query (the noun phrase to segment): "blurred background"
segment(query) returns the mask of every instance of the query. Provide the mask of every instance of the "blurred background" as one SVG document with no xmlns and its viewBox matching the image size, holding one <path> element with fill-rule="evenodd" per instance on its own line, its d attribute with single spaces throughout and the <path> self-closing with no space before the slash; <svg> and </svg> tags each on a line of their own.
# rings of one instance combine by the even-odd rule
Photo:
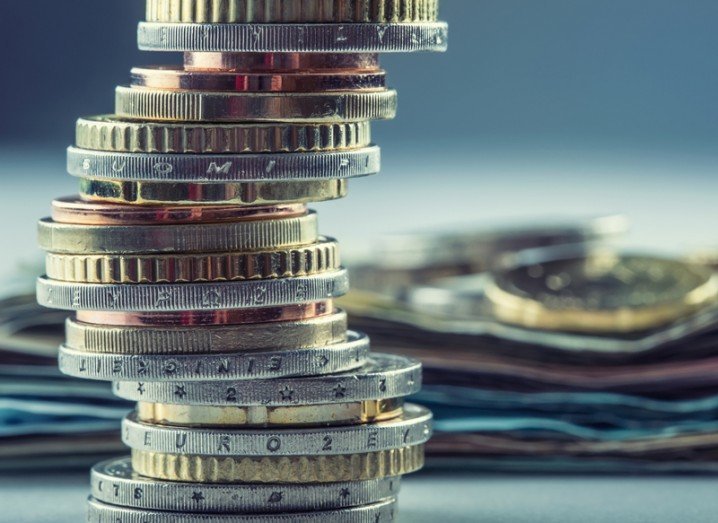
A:
<svg viewBox="0 0 718 523">
<path fill-rule="evenodd" d="M 420 400 L 432 406 L 440 421 L 434 454 L 465 466 L 472 455 L 475 472 L 716 472 L 718 452 L 718 313 L 714 306 L 651 332 L 589 336 L 494 330 L 485 324 L 437 325 L 425 310 L 404 310 L 412 304 L 391 271 L 386 281 L 368 264 L 385 252 L 377 238 L 388 233 L 493 230 L 519 223 L 572 223 L 592 241 L 590 216 L 625 215 L 630 230 L 611 242 L 648 252 L 679 256 L 718 251 L 716 234 L 718 181 L 718 67 L 713 55 L 718 46 L 718 3 L 710 0 L 541 0 L 443 0 L 440 17 L 450 23 L 449 53 L 384 56 L 381 61 L 401 99 L 398 119 L 373 125 L 375 142 L 383 148 L 383 171 L 377 178 L 353 181 L 348 199 L 318 205 L 322 232 L 339 238 L 358 287 L 370 292 L 346 301 L 354 326 L 371 332 L 375 347 L 424 357 L 429 385 Z M 0 19 L 4 53 L 3 80 L 0 84 L 0 166 L 3 199 L 0 203 L 0 297 L 31 290 L 42 259 L 35 238 L 35 220 L 48 214 L 51 199 L 76 192 L 76 180 L 65 173 L 65 147 L 72 143 L 76 117 L 113 112 L 114 86 L 127 83 L 132 65 L 181 63 L 180 55 L 140 53 L 136 48 L 136 24 L 144 15 L 144 0 L 79 0 L 16 2 Z M 55 344 L 63 315 L 40 314 L 28 299 L 0 304 L 0 468 L 14 466 L 42 453 L 41 466 L 60 466 L 72 451 L 93 455 L 120 451 L 114 427 L 128 405 L 112 399 L 105 384 L 63 380 L 54 374 Z M 595 515 L 606 509 L 604 499 L 616 499 L 614 521 L 640 520 L 675 521 L 686 514 L 670 494 L 694 508 L 691 521 L 709 521 L 715 512 L 704 493 L 715 484 L 667 480 L 656 488 L 612 479 L 604 483 L 538 482 L 485 481 L 486 521 L 562 520 L 550 511 L 563 506 L 567 522 L 578 512 Z M 415 503 L 413 517 L 462 519 L 458 508 L 475 501 L 474 487 L 463 485 L 455 467 L 441 485 L 452 485 L 443 513 L 430 512 L 436 484 L 426 483 L 406 498 Z M 58 418 L 65 421 L 68 433 L 88 431 L 88 439 L 74 437 L 59 450 L 41 436 L 34 442 L 12 440 L 19 434 L 53 434 Z M 23 500 L 27 486 L 6 481 L 0 487 Z M 85 472 L 73 485 L 73 496 L 85 496 Z M 55 410 L 53 395 L 72 399 Z M 544 378 L 528 379 L 527 372 L 539 369 Z M 24 384 L 23 371 L 42 386 Z M 506 247 L 537 246 L 531 241 Z"/>
<path fill-rule="evenodd" d="M 349 254 L 364 254 L 363 242 L 381 232 L 469 222 L 486 224 L 525 217 L 624 212 L 632 219 L 632 242 L 662 249 L 687 249 L 715 243 L 712 227 L 718 214 L 715 204 L 718 122 L 718 68 L 711 56 L 718 43 L 718 34 L 714 29 L 718 5 L 710 0 L 627 0 L 608 2 L 585 0 L 446 0 L 441 5 L 442 18 L 451 22 L 449 53 L 384 56 L 382 61 L 400 95 L 399 119 L 374 125 L 375 141 L 383 147 L 384 167 L 380 178 L 355 182 L 347 200 L 321 205 L 324 232 L 341 238 Z M 0 149 L 4 194 L 22 206 L 0 208 L 0 217 L 15 224 L 1 235 L 3 251 L 20 257 L 34 254 L 34 219 L 47 212 L 51 196 L 75 191 L 74 181 L 64 173 L 64 147 L 73 141 L 73 122 L 78 116 L 112 112 L 114 85 L 127 83 L 132 65 L 180 62 L 180 56 L 143 53 L 136 50 L 136 23 L 143 15 L 143 0 L 75 0 L 71 2 L 19 2 L 0 19 L 4 43 L 4 81 L 0 87 Z M 362 217 L 359 223 L 346 217 Z"/>
</svg>

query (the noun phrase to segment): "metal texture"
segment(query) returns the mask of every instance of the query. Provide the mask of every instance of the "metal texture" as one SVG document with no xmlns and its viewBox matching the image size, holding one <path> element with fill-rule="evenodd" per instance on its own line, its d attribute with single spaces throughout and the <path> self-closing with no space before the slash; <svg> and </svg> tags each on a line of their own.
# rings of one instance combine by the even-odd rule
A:
<svg viewBox="0 0 718 523">
<path fill-rule="evenodd" d="M 318 202 L 342 198 L 347 195 L 347 180 L 321 180 L 278 182 L 208 183 L 173 183 L 138 181 L 121 181 L 80 178 L 80 193 L 82 197 L 89 200 L 134 205 L 218 205 L 259 205 Z"/>
<path fill-rule="evenodd" d="M 319 301 L 340 296 L 346 293 L 349 285 L 346 270 L 342 270 L 310 276 L 269 280 L 207 283 L 129 285 L 123 284 L 90 284 L 62 282 L 42 277 L 37 280 L 37 303 L 49 308 L 68 310 L 160 312 L 267 307 Z"/>
<path fill-rule="evenodd" d="M 140 49 L 150 51 L 213 52 L 242 53 L 390 53 L 428 51 L 444 52 L 448 46 L 448 25 L 443 22 L 384 24 L 365 23 L 356 24 L 185 24 L 144 22 L 139 24 L 138 39 Z"/>
<path fill-rule="evenodd" d="M 319 484 L 314 485 L 290 484 L 201 484 L 161 481 L 143 477 L 133 472 L 130 458 L 120 458 L 100 463 L 93 467 L 91 474 L 92 495 L 96 500 L 107 504 L 135 509 L 220 514 L 281 513 L 296 511 L 320 511 L 367 505 L 396 496 L 400 490 L 401 478 L 392 477 L 366 481 Z"/>
<path fill-rule="evenodd" d="M 58 223 L 46 218 L 38 223 L 39 242 L 42 249 L 52 253 L 69 254 L 132 254 L 161 253 L 210 253 L 214 252 L 270 250 L 315 243 L 319 237 L 316 213 L 310 212 L 304 216 L 281 219 L 199 224 L 167 225 L 82 225 Z"/>
<path fill-rule="evenodd" d="M 397 0 L 387 1 L 365 0 L 293 0 L 289 2 L 285 0 L 255 0 L 251 2 L 244 0 L 147 0 L 146 20 L 152 22 L 185 23 L 279 23 L 285 22 L 308 23 L 400 23 L 437 20 L 439 0 Z"/>
<path fill-rule="evenodd" d="M 236 523 L 373 523 L 377 521 L 392 522 L 396 513 L 396 502 L 393 498 L 377 503 L 369 505 L 331 510 L 298 513 L 252 514 L 186 514 L 182 513 L 133 509 L 101 503 L 91 498 L 88 502 L 87 523 L 195 523 L 200 521 L 209 523 L 213 522 Z"/>
<path fill-rule="evenodd" d="M 131 86 L 162 89 L 243 92 L 305 92 L 346 91 L 381 90 L 386 88 L 386 73 L 382 70 L 345 70 L 341 69 L 304 71 L 250 71 L 208 71 L 186 70 L 182 67 L 168 66 L 156 66 L 152 67 L 133 68 L 131 72 Z"/>
<path fill-rule="evenodd" d="M 314 245 L 277 250 L 241 253 L 221 253 L 158 255 L 72 255 L 48 253 L 45 258 L 46 275 L 52 279 L 70 282 L 91 283 L 191 283 L 217 281 L 241 281 L 305 276 L 339 270 L 341 266 L 338 244 L 330 239 L 322 238 Z"/>
<path fill-rule="evenodd" d="M 119 117 L 164 121 L 168 120 L 191 122 L 206 121 L 229 122 L 299 122 L 304 123 L 351 122 L 390 119 L 396 115 L 397 101 L 397 92 L 389 89 L 369 92 L 359 91 L 325 92 L 321 93 L 256 93 L 185 91 L 119 86 L 116 90 L 116 102 L 115 111 Z"/>
<path fill-rule="evenodd" d="M 68 148 L 67 163 L 68 172 L 74 176 L 115 180 L 169 182 L 274 182 L 347 179 L 375 174 L 380 170 L 380 150 L 377 145 L 348 151 L 326 152 L 276 153 L 221 155 L 195 154 L 190 153 L 178 154 L 120 153 L 73 148 Z"/>
<path fill-rule="evenodd" d="M 263 307 L 247 309 L 226 309 L 192 310 L 165 312 L 92 311 L 77 311 L 76 316 L 77 320 L 82 322 L 100 325 L 129 326 L 141 327 L 150 326 L 168 326 L 172 327 L 185 326 L 196 326 L 239 325 L 259 323 L 271 323 L 306 320 L 330 314 L 334 311 L 332 299 L 322 301 L 273 307 Z"/>
<path fill-rule="evenodd" d="M 292 53 L 275 52 L 255 53 L 191 52 L 185 52 L 183 66 L 186 71 L 215 72 L 237 71 L 270 72 L 345 71 L 349 70 L 375 71 L 380 70 L 379 55 L 375 53 Z"/>
<path fill-rule="evenodd" d="M 247 380 L 310 376 L 315 376 L 349 371 L 363 366 L 369 352 L 369 340 L 367 336 L 349 331 L 347 341 L 316 347 L 245 351 L 222 354 L 125 355 L 121 354 L 90 353 L 62 346 L 59 353 L 59 366 L 61 371 L 67 375 L 89 379 L 113 381 L 144 380 L 148 382 L 176 380 L 202 381 L 220 378 L 236 380 Z"/>
<path fill-rule="evenodd" d="M 164 122 L 154 122 L 125 120 L 113 115 L 80 118 L 76 125 L 76 146 L 85 149 L 115 152 L 181 154 L 187 153 L 202 154 L 219 154 L 323 152 L 367 147 L 371 141 L 370 123 L 366 121 L 317 124 L 298 123 L 294 124 L 269 123 L 263 124 L 239 123 L 235 124 Z"/>
<path fill-rule="evenodd" d="M 368 453 L 424 444 L 431 435 L 431 413 L 426 408 L 407 403 L 401 417 L 391 420 L 357 425 L 308 428 L 273 427 L 269 429 L 191 428 L 175 427 L 138 422 L 135 413 L 129 414 L 123 421 L 122 437 L 125 444 L 131 448 L 146 452 L 188 454 L 206 456 L 321 456 Z"/>
<path fill-rule="evenodd" d="M 200 483 L 300 483 L 311 484 L 350 481 L 364 481 L 407 474 L 421 469 L 424 464 L 424 446 L 417 446 L 360 454 L 319 456 L 247 457 L 223 457 L 152 453 L 132 450 L 132 466 L 137 473 L 147 477 L 172 481 L 184 481 Z"/>
<path fill-rule="evenodd" d="M 290 204 L 260 207 L 214 206 L 163 206 L 159 207 L 143 206 L 131 206 L 118 204 L 91 202 L 75 197 L 67 197 L 54 200 L 52 204 L 52 221 L 59 223 L 82 225 L 146 225 L 237 222 L 300 217 L 307 214 L 307 207 L 302 204 Z"/>
<path fill-rule="evenodd" d="M 274 349 L 316 347 L 346 341 L 347 315 L 340 311 L 335 313 L 306 320 L 273 322 L 227 326 L 221 325 L 204 326 L 200 325 L 182 326 L 125 327 L 84 323 L 71 319 L 66 320 L 66 345 L 70 348 L 87 353 L 123 354 L 136 356 L 159 354 L 167 355 L 212 354 Z"/>
<path fill-rule="evenodd" d="M 116 382 L 113 387 L 116 395 L 129 400 L 157 403 L 185 405 L 242 406 L 281 406 L 327 404 L 406 397 L 417 392 L 421 386 L 421 363 L 414 359 L 391 355 L 373 353 L 363 368 L 347 373 L 298 379 L 285 379 L 242 381 L 209 381 L 205 382 L 185 381 L 151 383 L 142 381 L 126 382 Z"/>
<path fill-rule="evenodd" d="M 356 402 L 284 407 L 267 407 L 263 406 L 243 407 L 235 407 L 178 405 L 138 402 L 136 409 L 137 420 L 151 424 L 187 427 L 222 427 L 226 428 L 251 427 L 290 426 L 296 427 L 311 426 L 351 425 L 394 419 L 402 415 L 404 399 L 388 399 L 386 400 L 368 400 Z"/>
</svg>

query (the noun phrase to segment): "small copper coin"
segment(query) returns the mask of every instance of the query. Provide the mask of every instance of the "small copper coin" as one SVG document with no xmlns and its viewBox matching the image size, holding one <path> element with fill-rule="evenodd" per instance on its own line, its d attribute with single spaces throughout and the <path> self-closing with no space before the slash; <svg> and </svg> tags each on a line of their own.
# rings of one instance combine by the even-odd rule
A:
<svg viewBox="0 0 718 523">
<path fill-rule="evenodd" d="M 355 70 L 271 72 L 219 71 L 206 72 L 188 71 L 173 67 L 155 67 L 151 68 L 133 68 L 131 74 L 132 86 L 176 90 L 198 90 L 220 92 L 230 91 L 237 92 L 313 92 L 355 90 L 381 90 L 386 87 L 385 72 L 381 70 Z"/>
<path fill-rule="evenodd" d="M 52 217 L 55 222 L 82 225 L 141 225 L 154 224 L 214 223 L 287 218 L 305 215 L 308 210 L 305 204 L 288 204 L 272 206 L 245 207 L 233 206 L 139 206 L 85 201 L 75 196 L 54 200 L 52 204 Z"/>
<path fill-rule="evenodd" d="M 245 71 L 254 72 L 269 71 L 273 72 L 282 71 L 293 71 L 314 72 L 322 70 L 360 70 L 367 71 L 379 69 L 379 61 L 378 54 L 326 53 L 225 53 L 203 52 L 186 52 L 184 56 L 184 69 L 188 71 Z"/>
<path fill-rule="evenodd" d="M 334 313 L 335 311 L 332 300 L 310 303 L 252 309 L 243 309 L 195 311 L 186 311 L 167 313 L 126 312 L 104 311 L 77 311 L 76 321 L 93 324 L 124 326 L 166 326 L 170 325 L 181 326 L 204 325 L 237 325 L 242 324 L 305 320 Z"/>
</svg>

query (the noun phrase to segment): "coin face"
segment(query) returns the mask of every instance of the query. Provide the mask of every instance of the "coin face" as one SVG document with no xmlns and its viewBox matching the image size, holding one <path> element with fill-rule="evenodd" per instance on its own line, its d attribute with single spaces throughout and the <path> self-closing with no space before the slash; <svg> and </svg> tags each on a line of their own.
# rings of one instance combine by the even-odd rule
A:
<svg viewBox="0 0 718 523">
<path fill-rule="evenodd" d="M 637 255 L 625 255 L 607 251 L 596 251 L 582 254 L 570 254 L 526 263 L 495 273 L 487 287 L 486 295 L 495 314 L 500 320 L 528 327 L 557 330 L 604 332 L 639 331 L 677 320 L 714 301 L 718 292 L 715 276 L 704 268 L 677 260 Z"/>
</svg>

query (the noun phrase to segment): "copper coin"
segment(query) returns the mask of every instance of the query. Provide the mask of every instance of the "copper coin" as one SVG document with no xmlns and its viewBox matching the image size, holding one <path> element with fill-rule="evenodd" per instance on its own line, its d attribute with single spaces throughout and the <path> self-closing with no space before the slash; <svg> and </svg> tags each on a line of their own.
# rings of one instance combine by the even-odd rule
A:
<svg viewBox="0 0 718 523">
<path fill-rule="evenodd" d="M 273 73 L 279 71 L 297 71 L 310 72 L 320 70 L 360 70 L 367 71 L 379 69 L 379 61 L 378 54 L 354 54 L 336 53 L 332 54 L 318 53 L 224 53 L 202 52 L 189 52 L 184 54 L 184 69 L 188 71 L 207 71 L 211 70 L 256 72 L 268 71 Z"/>
<path fill-rule="evenodd" d="M 298 72 L 258 72 L 218 71 L 208 72 L 188 71 L 173 67 L 155 67 L 151 68 L 133 68 L 131 74 L 132 86 L 164 89 L 199 90 L 221 92 L 227 91 L 240 92 L 307 92 L 384 89 L 386 87 L 385 72 L 380 70 L 375 71 L 348 70 L 325 72 L 304 71 Z"/>
<path fill-rule="evenodd" d="M 81 322 L 102 325 L 131 326 L 166 326 L 170 325 L 179 326 L 206 325 L 238 325 L 242 324 L 305 320 L 335 313 L 332 299 L 313 303 L 251 309 L 216 310 L 198 311 L 186 311 L 167 313 L 128 312 L 102 311 L 78 311 L 76 319 Z"/>
<path fill-rule="evenodd" d="M 290 204 L 271 206 L 245 207 L 233 206 L 142 206 L 92 202 L 83 200 L 74 196 L 54 200 L 52 204 L 52 217 L 55 222 L 84 225 L 139 225 L 154 224 L 214 223 L 287 218 L 301 216 L 308 212 L 305 204 Z"/>
</svg>

